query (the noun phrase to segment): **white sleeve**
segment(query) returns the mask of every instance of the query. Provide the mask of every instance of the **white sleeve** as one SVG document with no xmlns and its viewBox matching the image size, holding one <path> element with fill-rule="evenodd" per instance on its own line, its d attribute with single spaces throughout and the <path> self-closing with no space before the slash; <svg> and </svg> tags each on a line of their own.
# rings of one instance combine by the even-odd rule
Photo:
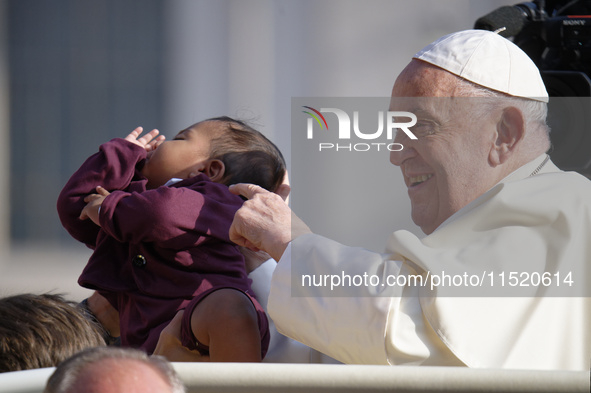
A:
<svg viewBox="0 0 591 393">
<path fill-rule="evenodd" d="M 339 363 L 335 360 L 322 354 L 303 344 L 283 335 L 278 332 L 272 319 L 269 318 L 270 341 L 268 350 L 263 362 L 278 363 Z M 266 312 L 272 276 L 277 264 L 275 260 L 269 259 L 249 274 L 249 278 L 253 281 L 251 287 L 257 299 Z"/>
<path fill-rule="evenodd" d="M 274 271 L 268 305 L 269 314 L 280 332 L 344 363 L 367 364 L 429 364 L 436 363 L 460 365 L 424 320 L 418 299 L 406 298 L 405 287 L 386 284 L 387 278 L 410 273 L 404 262 L 391 260 L 387 256 L 359 248 L 348 247 L 317 235 L 304 235 L 291 242 Z"/>
</svg>

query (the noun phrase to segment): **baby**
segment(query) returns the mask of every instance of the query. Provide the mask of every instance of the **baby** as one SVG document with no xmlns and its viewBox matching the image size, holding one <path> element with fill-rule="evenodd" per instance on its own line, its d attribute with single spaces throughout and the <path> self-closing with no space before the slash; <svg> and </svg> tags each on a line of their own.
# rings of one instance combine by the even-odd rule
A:
<svg viewBox="0 0 591 393">
<path fill-rule="evenodd" d="M 229 192 L 227 185 L 244 182 L 257 184 L 274 192 L 282 182 L 285 174 L 285 162 L 278 148 L 261 134 L 244 123 L 228 117 L 220 117 L 199 122 L 178 133 L 173 141 L 165 141 L 155 129 L 141 138 L 142 129 L 138 128 L 125 138 L 112 140 L 100 146 L 99 152 L 91 156 L 70 179 L 59 196 L 57 206 L 62 224 L 71 235 L 94 250 L 79 279 L 80 285 L 100 292 L 119 313 L 121 344 L 153 352 L 161 332 L 179 311 L 183 309 L 181 334 L 183 347 L 196 351 L 211 361 L 261 361 L 266 352 L 269 340 L 268 323 L 265 313 L 251 292 L 243 257 L 238 247 L 229 240 L 228 233 L 234 214 L 244 200 Z"/>
</svg>

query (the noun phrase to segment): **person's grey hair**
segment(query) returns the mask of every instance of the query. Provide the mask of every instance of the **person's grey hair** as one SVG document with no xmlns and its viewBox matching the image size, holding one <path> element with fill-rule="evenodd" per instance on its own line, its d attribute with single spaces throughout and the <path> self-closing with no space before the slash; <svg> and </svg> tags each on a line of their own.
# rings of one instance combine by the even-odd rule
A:
<svg viewBox="0 0 591 393">
<path fill-rule="evenodd" d="M 80 352 L 59 364 L 55 371 L 49 378 L 45 388 L 44 393 L 66 393 L 73 387 L 78 377 L 86 366 L 107 359 L 120 359 L 135 360 L 151 367 L 161 375 L 170 386 L 173 393 L 186 393 L 186 389 L 180 378 L 172 366 L 165 358 L 158 356 L 149 356 L 144 352 L 136 349 L 112 347 L 97 347 L 86 349 Z"/>
<path fill-rule="evenodd" d="M 482 106 L 481 115 L 500 105 L 509 102 L 521 110 L 527 123 L 528 128 L 544 130 L 547 136 L 550 132 L 550 128 L 547 123 L 547 117 L 548 111 L 546 103 L 541 101 L 526 98 L 516 97 L 481 86 L 462 78 L 457 78 L 458 82 L 455 91 L 455 96 L 464 97 L 481 97 L 492 98 L 486 102 L 488 103 Z"/>
</svg>

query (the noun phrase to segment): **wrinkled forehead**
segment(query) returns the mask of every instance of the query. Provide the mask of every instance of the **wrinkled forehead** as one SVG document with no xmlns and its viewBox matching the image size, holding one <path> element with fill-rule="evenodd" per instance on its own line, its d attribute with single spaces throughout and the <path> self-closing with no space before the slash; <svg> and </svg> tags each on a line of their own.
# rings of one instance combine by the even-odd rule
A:
<svg viewBox="0 0 591 393">
<path fill-rule="evenodd" d="M 424 120 L 441 126 L 454 127 L 469 124 L 478 124 L 482 121 L 488 121 L 491 116 L 495 116 L 497 106 L 493 103 L 489 97 L 392 97 L 390 102 L 389 113 L 397 123 L 408 121 L 399 119 L 416 118 L 416 128 L 411 129 L 418 134 L 421 130 L 420 126 Z"/>
<path fill-rule="evenodd" d="M 421 111 L 436 112 L 448 109 L 441 106 L 446 102 L 437 98 L 444 97 L 452 97 L 454 88 L 451 88 L 457 84 L 457 77 L 450 73 L 437 67 L 419 60 L 413 59 L 403 70 L 397 78 L 392 89 L 392 94 L 389 111 L 408 111 L 414 113 Z"/>
<path fill-rule="evenodd" d="M 453 74 L 441 68 L 417 59 L 413 59 L 403 70 L 396 79 L 392 91 L 392 97 L 454 97 L 460 78 Z"/>
<path fill-rule="evenodd" d="M 419 118 L 430 117 L 428 118 L 439 117 L 450 117 L 457 116 L 464 113 L 466 108 L 470 103 L 458 97 L 392 97 L 390 101 L 389 111 L 398 113 L 401 112 L 411 112 Z"/>
<path fill-rule="evenodd" d="M 413 59 L 401 73 L 394 84 L 389 111 L 406 111 L 414 113 L 418 116 L 422 114 L 438 115 L 447 117 L 462 116 L 474 111 L 479 105 L 486 105 L 490 98 L 482 97 L 470 97 L 463 95 L 460 88 L 462 79 L 438 67 L 419 60 Z"/>
</svg>

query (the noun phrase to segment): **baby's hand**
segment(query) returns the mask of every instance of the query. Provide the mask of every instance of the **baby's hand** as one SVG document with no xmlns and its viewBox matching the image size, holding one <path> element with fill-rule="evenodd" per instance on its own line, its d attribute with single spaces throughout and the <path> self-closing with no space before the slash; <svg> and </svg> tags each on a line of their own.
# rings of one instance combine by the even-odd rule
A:
<svg viewBox="0 0 591 393">
<path fill-rule="evenodd" d="M 123 139 L 126 140 L 139 146 L 144 148 L 148 152 L 149 152 L 155 149 L 165 140 L 165 136 L 162 135 L 158 136 L 159 132 L 156 128 L 140 138 L 138 138 L 143 131 L 143 127 L 138 127 Z"/>
<path fill-rule="evenodd" d="M 96 186 L 96 194 L 91 194 L 85 197 L 84 200 L 87 204 L 82 210 L 79 218 L 82 220 L 91 219 L 96 225 L 100 226 L 99 219 L 99 210 L 105 198 L 110 194 L 107 190 L 100 186 Z"/>
</svg>

